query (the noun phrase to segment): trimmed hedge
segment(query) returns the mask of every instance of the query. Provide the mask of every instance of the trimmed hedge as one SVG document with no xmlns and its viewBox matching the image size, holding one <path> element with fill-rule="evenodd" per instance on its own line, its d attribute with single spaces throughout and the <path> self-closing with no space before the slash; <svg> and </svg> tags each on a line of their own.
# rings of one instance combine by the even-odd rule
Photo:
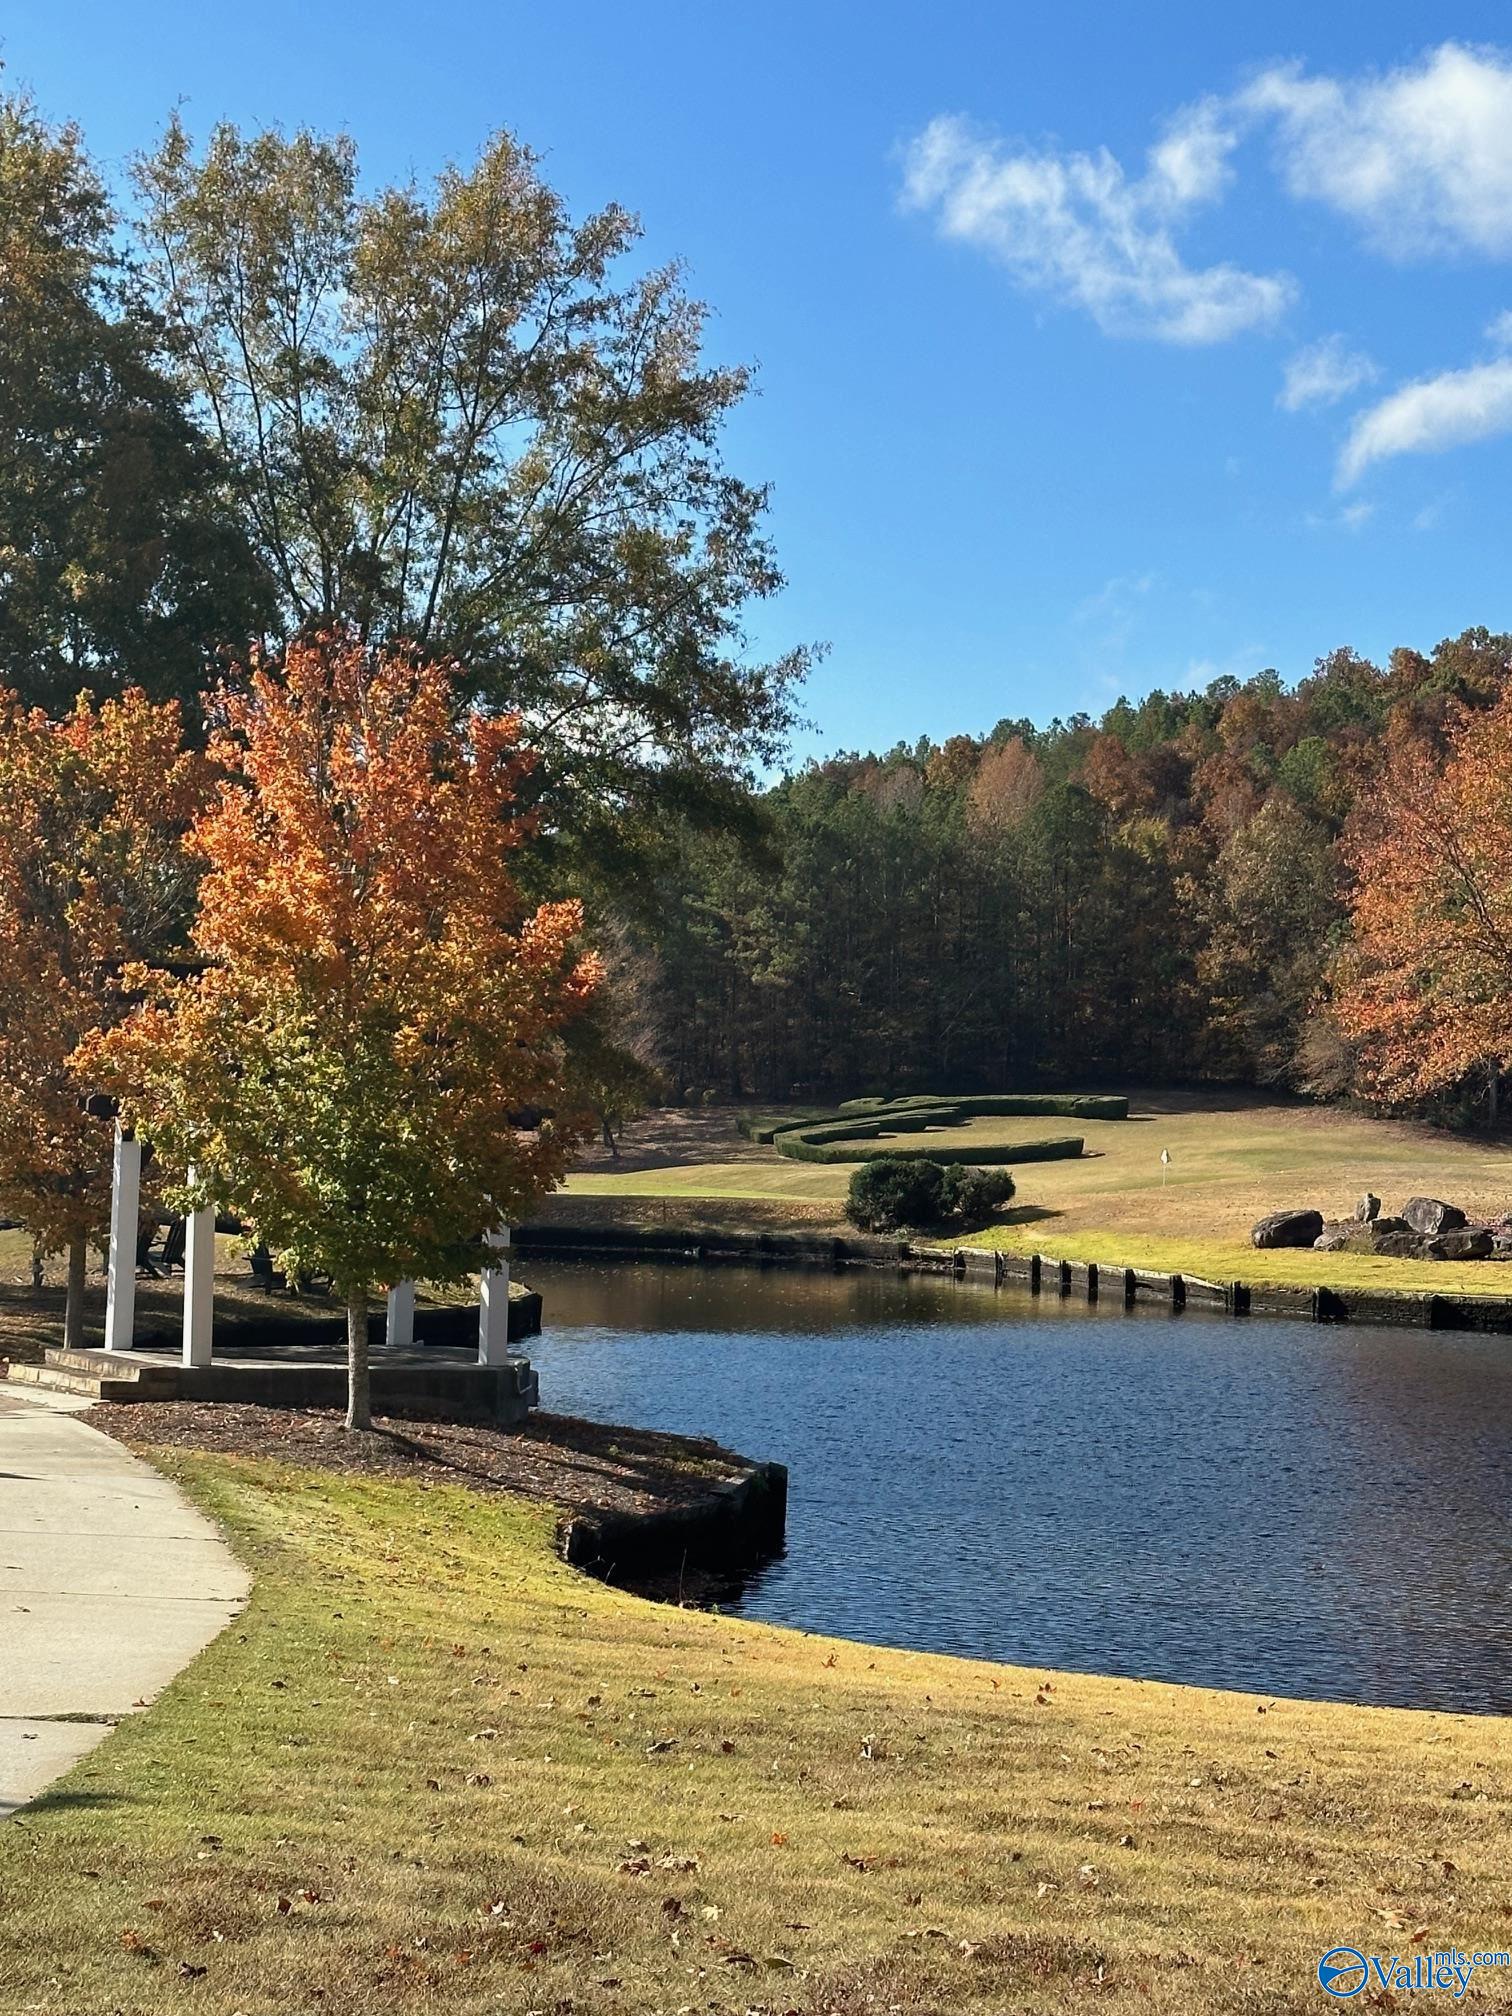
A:
<svg viewBox="0 0 1512 2016">
<path fill-rule="evenodd" d="M 890 1157 L 900 1160 L 925 1159 L 947 1164 L 984 1166 L 1080 1157 L 1084 1150 L 1083 1137 L 1063 1137 L 1013 1144 L 976 1144 L 955 1149 L 937 1140 L 916 1146 L 900 1146 L 892 1141 L 878 1142 L 879 1126 L 845 1136 L 813 1142 L 808 1136 L 817 1130 L 797 1130 L 778 1137 L 774 1145 L 787 1158 L 813 1163 L 834 1164 L 855 1163 Z"/>
<path fill-rule="evenodd" d="M 1044 1115 L 1113 1121 L 1127 1119 L 1129 1103 L 1125 1095 L 1025 1094 L 962 1094 L 958 1095 L 915 1095 L 893 1099 L 869 1098 L 841 1102 L 840 1112 L 872 1113 L 899 1112 L 929 1108 L 950 1109 L 966 1117 L 985 1117 L 1003 1115 Z"/>
<path fill-rule="evenodd" d="M 836 1117 L 836 1110 L 830 1107 L 790 1109 L 784 1113 L 776 1114 L 769 1112 L 742 1112 L 737 1117 L 737 1129 L 744 1137 L 760 1145 L 771 1145 L 775 1135 L 800 1127 L 818 1124 Z"/>
<path fill-rule="evenodd" d="M 757 1113 L 740 1115 L 737 1123 L 743 1135 L 761 1145 L 772 1145 L 795 1159 L 816 1159 L 785 1143 L 800 1135 L 811 1145 L 872 1138 L 884 1128 L 893 1135 L 958 1124 L 975 1117 L 1010 1116 L 1055 1116 L 1086 1120 L 1117 1121 L 1128 1117 L 1128 1098 L 1122 1095 L 1024 1094 L 992 1094 L 877 1096 L 847 1100 L 836 1109 L 803 1108 L 783 1114 Z M 988 1162 L 999 1159 L 1034 1159 L 1021 1148 L 1003 1158 L 987 1153 L 971 1157 L 952 1155 L 948 1160 Z M 835 1155 L 828 1160 L 862 1159 Z"/>
</svg>

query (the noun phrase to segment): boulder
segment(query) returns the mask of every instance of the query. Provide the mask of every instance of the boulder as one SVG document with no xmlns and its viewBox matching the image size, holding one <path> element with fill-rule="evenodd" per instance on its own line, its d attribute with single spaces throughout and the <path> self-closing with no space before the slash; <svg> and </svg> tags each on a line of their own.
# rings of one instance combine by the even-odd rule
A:
<svg viewBox="0 0 1512 2016">
<path fill-rule="evenodd" d="M 1496 1249 L 1492 1233 L 1482 1227 L 1466 1227 L 1462 1229 L 1453 1229 L 1428 1238 L 1424 1242 L 1425 1258 L 1444 1261 L 1468 1261 L 1489 1259 Z"/>
<path fill-rule="evenodd" d="M 1410 1198 L 1401 1215 L 1414 1230 L 1426 1236 L 1432 1236 L 1464 1227 L 1467 1221 L 1465 1213 L 1456 1207 L 1439 1200 L 1421 1196 Z"/>
<path fill-rule="evenodd" d="M 1401 1221 L 1394 1221 L 1398 1228 L 1380 1234 L 1374 1239 L 1372 1251 L 1381 1256 L 1389 1258 L 1418 1259 L 1425 1257 L 1426 1242 L 1423 1237 L 1403 1225 Z"/>
<path fill-rule="evenodd" d="M 1356 1243 L 1359 1230 L 1357 1223 L 1326 1225 L 1323 1231 L 1313 1242 L 1314 1250 L 1329 1252 L 1347 1250 Z"/>
<path fill-rule="evenodd" d="M 1324 1230 L 1324 1221 L 1321 1213 L 1315 1210 L 1295 1210 L 1275 1213 L 1263 1218 L 1252 1228 L 1251 1239 L 1255 1248 L 1312 1247 Z"/>
<path fill-rule="evenodd" d="M 1381 1199 L 1373 1193 L 1367 1192 L 1361 1196 L 1356 1205 L 1354 1215 L 1357 1222 L 1370 1223 L 1377 1219 L 1381 1210 Z"/>
<path fill-rule="evenodd" d="M 1375 1242 L 1393 1235 L 1411 1233 L 1412 1228 L 1408 1224 L 1405 1218 L 1393 1216 L 1382 1216 L 1372 1221 L 1367 1228 L 1368 1236 Z"/>
</svg>

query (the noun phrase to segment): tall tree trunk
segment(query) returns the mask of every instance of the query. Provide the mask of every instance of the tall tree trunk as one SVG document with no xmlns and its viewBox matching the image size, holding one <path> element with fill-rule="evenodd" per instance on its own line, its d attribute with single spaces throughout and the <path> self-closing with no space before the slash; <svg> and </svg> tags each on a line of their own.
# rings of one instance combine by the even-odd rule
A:
<svg viewBox="0 0 1512 2016">
<path fill-rule="evenodd" d="M 368 1430 L 372 1426 L 370 1391 L 368 1333 L 369 1302 L 366 1291 L 350 1295 L 347 1302 L 348 1362 L 348 1406 L 345 1426 L 351 1430 Z"/>
<path fill-rule="evenodd" d="M 1493 1131 L 1497 1128 L 1499 1121 L 1499 1094 L 1500 1072 L 1499 1061 L 1492 1059 L 1487 1066 L 1487 1090 L 1488 1124 Z"/>
<path fill-rule="evenodd" d="M 84 1344 L 84 1312 L 87 1272 L 87 1241 L 82 1237 L 75 1237 L 69 1244 L 63 1342 L 66 1349 L 82 1349 Z"/>
</svg>

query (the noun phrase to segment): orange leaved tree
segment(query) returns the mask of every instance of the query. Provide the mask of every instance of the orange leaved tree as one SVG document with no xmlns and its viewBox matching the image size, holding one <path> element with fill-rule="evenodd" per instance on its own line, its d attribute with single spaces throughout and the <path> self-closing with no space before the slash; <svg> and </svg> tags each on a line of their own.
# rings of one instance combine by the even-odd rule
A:
<svg viewBox="0 0 1512 2016">
<path fill-rule="evenodd" d="M 369 1426 L 367 1327 L 374 1292 L 401 1279 L 460 1280 L 477 1267 L 482 1238 L 558 1179 L 584 1130 L 563 1104 L 562 1026 L 597 987 L 598 962 L 575 952 L 580 907 L 556 902 L 524 917 L 507 858 L 529 829 L 510 812 L 527 763 L 515 718 L 460 711 L 450 669 L 329 635 L 291 645 L 280 663 L 255 664 L 242 690 L 219 695 L 210 752 L 224 780 L 189 841 L 205 863 L 193 940 L 204 966 L 188 978 L 152 982 L 152 997 L 94 1050 L 99 1066 L 167 1160 L 192 1176 L 185 1200 L 231 1206 L 295 1273 L 327 1275 L 348 1310 L 349 1427 Z M 528 1131 L 516 1123 L 523 1109 L 557 1108 L 554 1118 Z"/>
<path fill-rule="evenodd" d="M 106 1028 L 125 1011 L 120 976 L 130 962 L 164 958 L 184 943 L 196 876 L 183 848 L 185 829 L 203 797 L 204 765 L 183 748 L 178 709 L 133 691 L 96 709 L 84 698 L 67 717 L 56 721 L 0 693 L 0 1209 L 27 1225 L 41 1252 L 69 1255 L 64 1343 L 81 1344 L 88 1243 L 103 1236 L 109 1221 L 112 1125 L 87 1103 L 96 1086 L 73 1060 L 80 1042 Z"/>
<path fill-rule="evenodd" d="M 1365 796 L 1346 840 L 1353 874 L 1353 940 L 1336 974 L 1334 1010 L 1341 1027 L 1359 1046 L 1364 1083 L 1379 1099 L 1418 1098 L 1487 1073 L 1493 1086 L 1512 1058 L 1512 692 L 1489 711 L 1467 715 L 1451 733 L 1446 754 L 1404 731 L 1392 737 L 1377 788 Z"/>
</svg>

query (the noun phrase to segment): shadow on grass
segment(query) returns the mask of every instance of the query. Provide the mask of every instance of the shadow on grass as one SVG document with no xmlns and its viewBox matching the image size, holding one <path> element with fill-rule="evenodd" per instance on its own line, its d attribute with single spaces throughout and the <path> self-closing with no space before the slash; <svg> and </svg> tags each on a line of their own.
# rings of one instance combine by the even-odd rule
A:
<svg viewBox="0 0 1512 2016">
<path fill-rule="evenodd" d="M 28 1817 L 50 1813 L 62 1813 L 139 1803 L 126 1794 L 90 1791 L 49 1790 L 16 1809 L 16 1817 Z"/>
<path fill-rule="evenodd" d="M 600 1509 L 621 1499 L 642 1508 L 688 1502 L 744 1468 L 742 1460 L 705 1438 L 681 1437 L 551 1415 L 538 1415 L 516 1429 L 388 1415 L 367 1432 L 348 1433 L 335 1410 L 288 1410 L 235 1402 L 149 1402 L 108 1409 L 107 1432 L 124 1429 L 124 1440 L 238 1456 L 266 1456 L 342 1475 L 450 1480 L 483 1493 L 516 1493 L 572 1511 Z"/>
<path fill-rule="evenodd" d="M 1002 1225 L 1022 1225 L 1033 1224 L 1065 1215 L 1064 1211 L 1056 1208 L 1030 1204 L 1013 1205 L 997 1216 L 996 1223 Z"/>
<path fill-rule="evenodd" d="M 587 1422 L 570 1416 L 535 1416 L 515 1433 L 518 1444 L 537 1447 L 551 1462 L 554 1470 L 568 1477 L 581 1476 L 589 1485 L 602 1480 L 606 1467 L 616 1473 L 622 1484 L 656 1502 L 681 1502 L 713 1481 L 697 1467 L 701 1458 L 722 1473 L 731 1459 L 718 1445 L 681 1437 L 682 1454 L 675 1453 L 670 1439 L 651 1432 Z M 415 1461 L 493 1490 L 511 1484 L 483 1461 L 472 1463 L 391 1429 L 387 1435 L 397 1450 Z"/>
</svg>

